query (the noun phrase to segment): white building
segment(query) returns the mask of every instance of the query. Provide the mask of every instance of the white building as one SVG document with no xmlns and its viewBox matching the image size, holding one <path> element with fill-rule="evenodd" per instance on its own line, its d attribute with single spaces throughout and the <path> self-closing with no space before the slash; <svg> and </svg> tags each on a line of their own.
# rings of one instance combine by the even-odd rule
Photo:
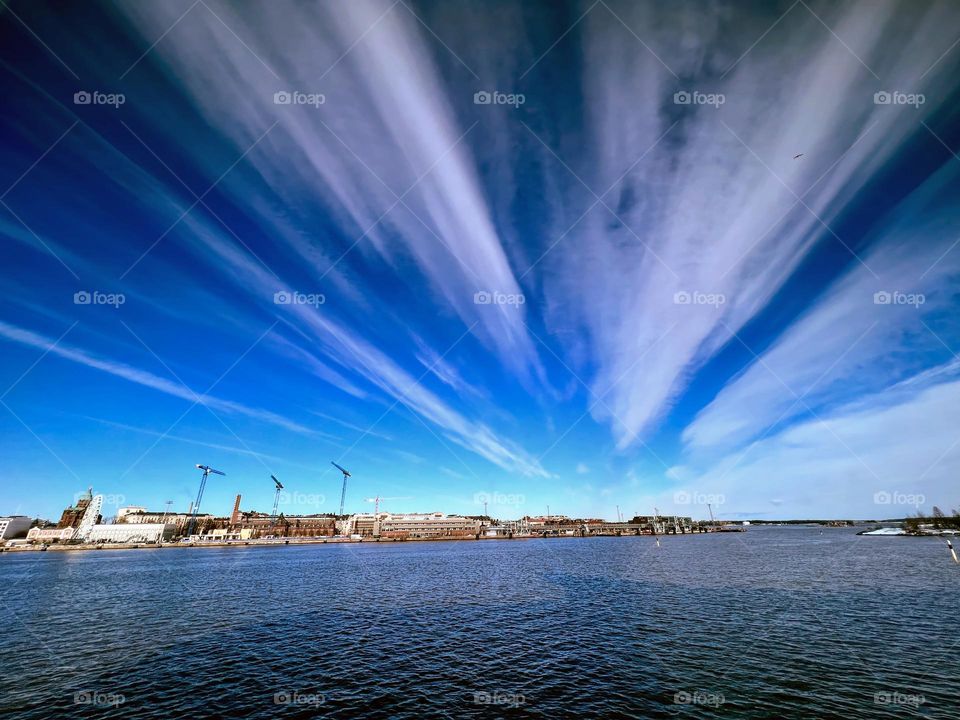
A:
<svg viewBox="0 0 960 720">
<path fill-rule="evenodd" d="M 158 523 L 154 524 L 140 523 L 136 524 L 119 523 L 115 524 L 108 524 L 94 525 L 86 539 L 86 542 L 133 543 L 155 542 L 172 539 L 176 526 L 170 523 L 162 524 Z"/>
<path fill-rule="evenodd" d="M 56 542 L 65 542 L 73 539 L 76 532 L 76 528 L 69 527 L 65 528 L 58 528 L 54 527 L 44 528 L 35 527 L 30 529 L 27 534 L 27 539 L 33 542 L 43 542 L 47 543 Z"/>
<path fill-rule="evenodd" d="M 481 532 L 482 524 L 479 520 L 437 512 L 429 513 L 396 513 L 381 512 L 377 513 L 361 513 L 350 516 L 346 533 L 363 536 L 405 538 L 434 538 L 475 536 Z"/>
<path fill-rule="evenodd" d="M 0 540 L 6 540 L 16 538 L 25 535 L 28 531 L 33 520 L 26 516 L 9 516 L 7 517 L 0 517 Z"/>
</svg>

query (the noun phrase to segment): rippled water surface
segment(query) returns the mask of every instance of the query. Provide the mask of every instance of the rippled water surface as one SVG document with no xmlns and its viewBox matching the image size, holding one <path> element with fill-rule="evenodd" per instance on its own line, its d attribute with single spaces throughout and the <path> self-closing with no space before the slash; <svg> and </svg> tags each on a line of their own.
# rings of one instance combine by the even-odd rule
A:
<svg viewBox="0 0 960 720">
<path fill-rule="evenodd" d="M 0 650 L 0 715 L 25 718 L 135 717 L 372 718 L 484 717 L 559 718 L 681 717 L 806 718 L 960 717 L 960 567 L 951 562 L 942 540 L 856 536 L 847 529 L 754 528 L 746 533 L 662 538 L 609 538 L 0 554 L 4 638 Z"/>
</svg>

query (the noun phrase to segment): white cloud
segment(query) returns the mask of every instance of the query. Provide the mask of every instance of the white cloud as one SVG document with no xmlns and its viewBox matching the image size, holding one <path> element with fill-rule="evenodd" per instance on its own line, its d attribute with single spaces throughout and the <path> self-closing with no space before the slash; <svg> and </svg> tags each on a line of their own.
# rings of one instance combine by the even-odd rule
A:
<svg viewBox="0 0 960 720">
<path fill-rule="evenodd" d="M 778 517 L 831 517 L 874 518 L 901 517 L 919 510 L 929 512 L 934 504 L 951 507 L 956 504 L 956 478 L 960 470 L 960 445 L 955 427 L 944 421 L 953 416 L 960 400 L 960 381 L 955 380 L 920 389 L 892 405 L 884 393 L 861 399 L 855 406 L 801 422 L 786 430 L 754 442 L 743 451 L 727 455 L 681 487 L 704 494 L 722 494 L 726 501 L 721 510 L 728 515 L 756 510 L 769 502 L 778 506 Z M 919 506 L 883 502 L 887 498 L 923 498 Z"/>
<path fill-rule="evenodd" d="M 571 338 L 572 352 L 597 371 L 592 383 L 595 393 L 610 393 L 595 409 L 595 418 L 609 423 L 622 449 L 653 429 L 687 386 L 692 375 L 772 299 L 818 241 L 841 244 L 822 223 L 836 227 L 841 214 L 914 133 L 926 133 L 917 121 L 934 113 L 948 97 L 954 78 L 943 63 L 921 80 L 921 75 L 955 39 L 956 12 L 947 5 L 907 6 L 857 2 L 837 7 L 823 19 L 849 47 L 845 46 L 800 4 L 722 80 L 718 78 L 766 28 L 753 29 L 743 13 L 743 32 L 730 34 L 731 23 L 714 14 L 686 15 L 674 5 L 616 5 L 617 12 L 630 27 L 643 29 L 644 42 L 683 79 L 671 76 L 643 45 L 601 7 L 584 18 L 584 98 L 590 154 L 580 162 L 580 135 L 556 146 L 557 153 L 599 194 L 627 173 L 606 200 L 630 230 L 599 204 L 564 237 L 563 233 L 596 199 L 535 141 L 550 172 L 569 181 L 568 189 L 552 199 L 558 213 L 549 242 L 563 238 L 543 260 L 548 325 L 559 337 Z M 850 52 L 854 50 L 892 87 L 927 93 L 923 110 L 874 105 L 878 82 Z M 673 105 L 672 94 L 682 89 L 725 93 L 726 101 L 720 108 Z M 726 302 L 718 306 L 674 305 L 676 292 L 721 294 Z M 686 25 L 679 43 L 677 26 Z"/>
<path fill-rule="evenodd" d="M 929 326 L 954 326 L 947 337 L 952 337 L 958 329 L 953 311 L 960 252 L 947 253 L 960 230 L 960 217 L 949 194 L 960 176 L 952 163 L 918 190 L 886 222 L 873 250 L 863 256 L 865 264 L 857 263 L 760 357 L 720 392 L 683 432 L 683 438 L 695 451 L 710 447 L 731 448 L 762 433 L 779 421 L 787 421 L 825 404 L 843 402 L 911 377 L 937 356 L 952 356 L 942 337 Z M 922 296 L 922 304 L 876 304 L 878 293 Z"/>
<path fill-rule="evenodd" d="M 54 340 L 34 332 L 0 321 L 0 335 L 12 341 L 42 350 L 48 353 L 158 391 L 215 410 L 242 415 L 299 433 L 312 434 L 313 430 L 271 411 L 250 407 L 237 402 L 194 392 L 185 386 L 123 363 L 95 356 L 87 351 L 73 347 L 63 342 L 56 344 Z"/>
<path fill-rule="evenodd" d="M 254 188 L 228 176 L 219 188 L 231 192 L 321 278 L 341 254 L 324 252 L 303 236 L 320 199 L 348 236 L 359 238 L 353 253 L 366 256 L 372 252 L 397 269 L 412 260 L 419 273 L 404 272 L 408 282 L 420 288 L 424 281 L 467 326 L 477 323 L 475 331 L 508 368 L 522 376 L 541 372 L 534 346 L 523 325 L 524 308 L 474 304 L 474 293 L 481 290 L 521 294 L 486 204 L 468 142 L 460 141 L 468 127 L 457 125 L 421 25 L 403 5 L 376 0 L 333 5 L 278 2 L 239 10 L 228 3 L 210 2 L 210 7 L 233 32 L 206 9 L 198 9 L 154 50 L 205 118 L 235 144 L 238 154 L 246 151 L 267 128 L 277 123 L 266 139 L 244 159 L 257 168 L 263 182 Z M 183 11 L 174 5 L 123 5 L 122 9 L 147 39 L 165 32 Z M 273 104 L 276 91 L 323 92 L 326 102 L 317 109 Z M 283 218 L 276 211 L 277 202 L 286 209 Z"/>
</svg>

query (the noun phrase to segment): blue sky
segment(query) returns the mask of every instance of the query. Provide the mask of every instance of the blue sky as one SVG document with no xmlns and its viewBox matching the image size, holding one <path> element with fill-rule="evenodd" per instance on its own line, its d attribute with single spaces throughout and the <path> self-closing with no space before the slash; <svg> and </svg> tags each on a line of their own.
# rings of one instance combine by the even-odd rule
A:
<svg viewBox="0 0 960 720">
<path fill-rule="evenodd" d="M 231 3 L 186 0 L 65 6 L 12 1 L 0 14 L 0 76 L 5 104 L 0 135 L 0 233 L 3 261 L 0 319 L 0 511 L 53 517 L 89 484 L 119 504 L 185 509 L 197 490 L 199 462 L 228 472 L 210 481 L 203 509 L 226 514 L 239 491 L 245 508 L 270 510 L 273 473 L 287 485 L 286 513 L 336 511 L 341 484 L 331 458 L 352 470 L 346 509 L 365 511 L 376 493 L 390 510 L 440 510 L 514 517 L 545 512 L 612 518 L 661 509 L 706 518 L 708 501 L 722 517 L 888 517 L 958 506 L 960 372 L 957 291 L 960 245 L 959 9 L 951 2 L 720 4 L 682 3 L 480 3 Z"/>
</svg>

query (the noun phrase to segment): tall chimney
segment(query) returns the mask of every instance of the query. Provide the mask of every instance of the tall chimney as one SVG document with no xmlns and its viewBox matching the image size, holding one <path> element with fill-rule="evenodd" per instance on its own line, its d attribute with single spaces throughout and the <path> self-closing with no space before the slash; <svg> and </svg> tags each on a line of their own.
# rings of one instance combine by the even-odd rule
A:
<svg viewBox="0 0 960 720">
<path fill-rule="evenodd" d="M 240 511 L 241 495 L 237 493 L 234 507 L 233 512 L 231 516 L 231 525 L 235 525 L 239 523 L 240 519 Z"/>
</svg>

